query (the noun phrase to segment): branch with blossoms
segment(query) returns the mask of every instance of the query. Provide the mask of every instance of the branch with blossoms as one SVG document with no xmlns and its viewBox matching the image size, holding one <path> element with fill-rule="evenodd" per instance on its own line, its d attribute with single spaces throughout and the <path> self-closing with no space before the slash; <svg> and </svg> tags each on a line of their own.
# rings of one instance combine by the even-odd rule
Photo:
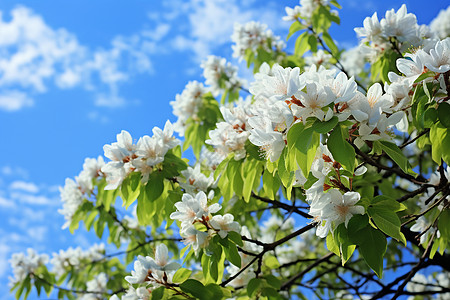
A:
<svg viewBox="0 0 450 300">
<path fill-rule="evenodd" d="M 95 246 L 92 250 L 70 249 L 53 254 L 52 260 L 33 251 L 12 257 L 14 276 L 12 284 L 18 298 L 25 297 L 34 288 L 52 294 L 51 285 L 61 287 L 59 297 L 74 298 L 80 290 L 97 299 L 109 294 L 112 299 L 193 299 L 224 299 L 246 297 L 253 299 L 328 298 L 337 299 L 415 295 L 448 296 L 450 221 L 449 194 L 450 167 L 450 83 L 450 33 L 442 30 L 450 15 L 450 8 L 432 23 L 432 28 L 417 23 L 417 18 L 403 6 L 386 12 L 382 19 L 375 14 L 365 19 L 362 27 L 354 29 L 360 40 L 358 48 L 341 52 L 329 32 L 331 25 L 340 23 L 337 1 L 301 1 L 299 6 L 286 9 L 284 20 L 292 22 L 287 39 L 296 38 L 293 54 L 285 52 L 286 44 L 263 24 L 256 22 L 235 25 L 233 36 L 233 57 L 245 62 L 254 74 L 250 84 L 239 77 L 237 68 L 224 58 L 210 56 L 202 63 L 204 82 L 192 81 L 170 103 L 177 120 L 135 140 L 125 129 L 117 135 L 117 140 L 103 147 L 105 158 L 87 159 L 80 174 L 67 181 L 61 192 L 66 229 L 79 230 L 82 221 L 86 230 L 93 228 L 100 239 L 106 232 L 110 246 L 120 250 L 106 252 L 104 246 Z M 185 153 L 190 147 L 193 153 L 188 160 Z M 131 274 L 125 269 L 133 262 Z"/>
</svg>

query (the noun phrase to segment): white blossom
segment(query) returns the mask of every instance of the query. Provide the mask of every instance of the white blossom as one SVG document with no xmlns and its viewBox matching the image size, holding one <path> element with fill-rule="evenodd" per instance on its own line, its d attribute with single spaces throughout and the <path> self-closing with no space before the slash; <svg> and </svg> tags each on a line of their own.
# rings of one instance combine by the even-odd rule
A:
<svg viewBox="0 0 450 300">
<path fill-rule="evenodd" d="M 440 11 L 436 18 L 433 19 L 430 24 L 430 29 L 437 34 L 440 39 L 442 39 L 446 38 L 450 36 L 450 6 L 445 9 L 440 10 Z"/>
<path fill-rule="evenodd" d="M 179 118 L 173 126 L 173 128 L 180 136 L 184 136 L 184 132 L 186 128 L 186 124 L 189 119 L 197 120 L 198 116 L 197 115 L 202 105 L 203 96 L 207 91 L 203 84 L 196 81 L 190 81 L 185 87 L 181 94 L 176 94 L 175 101 L 171 101 L 170 104 L 173 109 L 173 114 Z"/>
<path fill-rule="evenodd" d="M 18 282 L 24 281 L 26 277 L 35 271 L 38 267 L 47 263 L 49 259 L 48 255 L 44 254 L 37 254 L 34 249 L 28 248 L 27 250 L 27 254 L 21 253 L 14 253 L 9 261 L 14 275 L 14 279 L 10 277 L 10 284 L 12 285 Z"/>
<path fill-rule="evenodd" d="M 243 80 L 238 77 L 237 72 L 238 69 L 225 59 L 217 56 L 209 55 L 206 61 L 202 62 L 201 66 L 203 69 L 203 75 L 206 80 L 206 84 L 210 86 L 212 92 L 216 97 L 224 89 L 235 89 L 239 88 L 244 84 Z"/>
<path fill-rule="evenodd" d="M 208 177 L 201 172 L 201 168 L 200 164 L 196 164 L 194 168 L 189 166 L 186 170 L 181 171 L 181 173 L 184 177 L 186 182 L 179 181 L 180 186 L 189 194 L 194 195 L 201 191 L 208 192 L 208 189 L 214 186 L 215 180 L 212 172 Z"/>
<path fill-rule="evenodd" d="M 217 215 L 213 216 L 210 222 L 211 226 L 216 230 L 218 230 L 218 233 L 221 238 L 225 238 L 228 234 L 228 232 L 233 231 L 238 232 L 240 231 L 240 227 L 239 223 L 235 222 L 234 219 L 233 215 L 229 214 L 224 214 L 226 215 Z"/>
<path fill-rule="evenodd" d="M 255 82 L 251 84 L 250 91 L 257 99 L 261 97 L 269 99 L 273 101 L 290 99 L 293 96 L 297 96 L 300 91 L 305 85 L 299 78 L 300 70 L 298 67 L 294 68 L 284 68 L 277 64 L 274 64 L 271 69 L 270 74 L 263 74 L 255 75 Z"/>
<path fill-rule="evenodd" d="M 107 277 L 105 273 L 100 273 L 97 275 L 91 280 L 86 283 L 86 291 L 90 292 L 92 293 L 84 293 L 80 299 L 84 300 L 88 300 L 103 299 L 103 294 L 107 292 Z"/>
<path fill-rule="evenodd" d="M 247 50 L 250 50 L 256 54 L 259 47 L 260 47 L 267 51 L 271 51 L 275 47 L 278 51 L 285 47 L 284 41 L 283 43 L 278 36 L 275 36 L 271 30 L 267 29 L 267 25 L 252 21 L 242 25 L 236 22 L 234 26 L 234 31 L 231 37 L 234 44 L 232 45 L 233 53 L 233 57 L 242 59 L 245 55 Z M 270 42 L 270 48 L 269 45 L 269 40 Z"/>
<path fill-rule="evenodd" d="M 69 227 L 73 216 L 83 201 L 83 194 L 81 191 L 81 189 L 74 180 L 68 178 L 65 180 L 65 184 L 63 188 L 60 187 L 60 196 L 63 203 L 63 208 L 58 210 L 58 213 L 62 214 L 66 221 L 62 227 L 63 229 Z"/>
<path fill-rule="evenodd" d="M 284 21 L 295 21 L 299 18 L 301 17 L 302 10 L 300 6 L 295 6 L 294 8 L 286 7 L 285 8 L 286 14 L 287 15 L 282 18 Z"/>
<path fill-rule="evenodd" d="M 150 283 L 157 285 L 163 283 L 163 281 L 171 282 L 171 278 L 176 270 L 180 268 L 180 264 L 176 262 L 169 262 L 168 250 L 166 244 L 159 244 L 156 248 L 155 254 L 155 258 L 149 257 L 138 256 L 137 260 L 134 263 L 134 270 L 131 271 L 132 276 L 126 276 L 125 279 L 127 281 L 131 284 L 140 284 L 148 281 Z"/>
<path fill-rule="evenodd" d="M 134 145 L 131 135 L 127 131 L 123 130 L 117 136 L 117 142 L 113 143 L 110 145 L 105 145 L 103 148 L 105 156 L 112 161 L 109 162 L 100 169 L 105 174 L 107 183 L 106 190 L 113 190 L 120 186 L 125 178 L 133 169 L 131 162 L 137 157 L 135 153 L 136 149 L 136 145 Z"/>
<path fill-rule="evenodd" d="M 195 220 L 199 219 L 208 218 L 209 220 L 209 214 L 215 213 L 221 209 L 221 206 L 217 203 L 208 206 L 206 194 L 202 191 L 201 191 L 195 195 L 195 197 L 189 194 L 183 194 L 181 202 L 174 203 L 177 211 L 171 214 L 169 218 L 180 221 L 182 227 L 189 226 L 193 224 Z"/>
<path fill-rule="evenodd" d="M 181 231 L 180 230 L 180 234 L 183 238 L 183 242 L 187 245 L 191 245 L 193 250 L 197 254 L 200 249 L 208 246 L 210 236 L 208 232 L 201 231 L 197 230 L 194 226 L 190 225 L 189 226 L 183 227 Z"/>
</svg>

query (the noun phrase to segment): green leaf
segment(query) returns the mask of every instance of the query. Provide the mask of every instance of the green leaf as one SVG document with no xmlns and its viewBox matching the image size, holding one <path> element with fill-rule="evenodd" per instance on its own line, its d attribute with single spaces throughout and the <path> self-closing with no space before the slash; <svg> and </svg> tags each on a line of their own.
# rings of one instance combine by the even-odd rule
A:
<svg viewBox="0 0 450 300">
<path fill-rule="evenodd" d="M 362 256 L 369 267 L 375 272 L 378 277 L 382 278 L 383 266 L 383 257 L 386 251 L 387 247 L 387 242 L 384 234 L 369 225 L 364 226 L 366 227 L 356 231 L 349 226 L 349 230 L 348 234 L 353 243 L 359 246 L 359 251 Z"/>
<path fill-rule="evenodd" d="M 161 172 L 157 171 L 153 171 L 149 176 L 148 182 L 145 186 L 145 190 L 146 198 L 149 201 L 157 200 L 164 190 L 164 181 L 163 183 L 164 178 Z"/>
<path fill-rule="evenodd" d="M 415 127 L 420 130 L 424 128 L 424 116 L 426 105 L 428 101 L 428 97 L 424 94 L 424 90 L 421 86 L 420 88 L 416 88 L 416 89 L 413 96 L 413 104 L 411 108 L 411 111 L 413 119 L 413 123 Z"/>
<path fill-rule="evenodd" d="M 223 291 L 219 285 L 212 283 L 205 285 L 206 291 L 207 289 L 207 294 L 202 298 L 200 299 L 214 299 L 219 300 L 217 299 L 222 299 L 224 295 L 223 292 Z"/>
<path fill-rule="evenodd" d="M 215 282 L 217 282 L 219 274 L 218 267 L 218 262 L 214 260 L 210 259 L 209 273 L 211 277 L 214 281 Z"/>
<path fill-rule="evenodd" d="M 438 113 L 436 109 L 432 107 L 428 107 L 424 113 L 423 118 L 424 127 L 426 128 L 430 128 L 436 122 L 438 118 Z"/>
<path fill-rule="evenodd" d="M 281 288 L 281 283 L 280 279 L 279 279 L 273 275 L 267 275 L 263 277 L 266 279 L 267 283 L 273 287 L 278 290 Z"/>
<path fill-rule="evenodd" d="M 289 188 L 293 184 L 295 179 L 294 172 L 287 169 L 286 170 L 286 166 L 285 157 L 288 151 L 289 150 L 285 147 L 279 159 L 278 164 L 278 173 L 282 183 L 286 188 Z"/>
<path fill-rule="evenodd" d="M 256 181 L 260 182 L 260 178 L 262 169 L 261 166 L 261 162 L 258 160 L 248 158 L 243 165 L 243 176 L 245 179 L 243 182 L 243 195 L 245 202 L 249 202 L 252 190 L 253 190 L 255 181 Z"/>
<path fill-rule="evenodd" d="M 410 164 L 408 160 L 403 153 L 399 147 L 393 143 L 385 141 L 380 141 L 380 145 L 384 152 L 407 174 L 416 175 L 416 174 L 412 169 Z"/>
<path fill-rule="evenodd" d="M 332 252 L 338 256 L 340 256 L 340 253 L 339 246 L 336 242 L 334 238 L 333 233 L 330 232 L 327 236 L 326 239 L 326 246 L 328 250 Z"/>
<path fill-rule="evenodd" d="M 392 237 L 398 241 L 403 243 L 406 247 L 406 240 L 405 236 L 401 232 L 401 222 L 395 211 L 389 209 L 388 206 L 383 206 L 382 203 L 388 201 L 382 201 L 377 205 L 369 206 L 368 211 L 369 216 L 372 218 L 376 226 L 382 231 L 386 234 Z"/>
<path fill-rule="evenodd" d="M 233 243 L 229 243 L 227 248 L 224 248 L 226 255 L 226 257 L 230 263 L 231 263 L 237 267 L 240 268 L 242 267 L 241 262 L 241 257 L 238 252 L 236 245 Z"/>
<path fill-rule="evenodd" d="M 353 173 L 355 166 L 355 157 L 356 157 L 354 148 L 346 141 L 344 137 L 344 133 L 345 127 L 338 125 L 331 133 L 328 139 L 327 144 L 328 148 L 332 154 L 334 159 L 343 165 L 345 169 Z"/>
<path fill-rule="evenodd" d="M 269 287 L 263 287 L 261 291 L 261 293 L 264 297 L 265 296 L 269 297 L 269 299 L 274 299 L 272 298 L 279 299 L 280 296 L 277 290 L 274 289 Z"/>
<path fill-rule="evenodd" d="M 176 272 L 173 276 L 173 277 L 172 281 L 175 283 L 179 283 L 183 282 L 189 278 L 192 273 L 192 271 L 185 268 L 181 268 L 176 271 Z"/>
<path fill-rule="evenodd" d="M 267 256 L 264 262 L 267 267 L 271 269 L 275 269 L 279 268 L 280 264 L 278 260 L 275 256 Z"/>
<path fill-rule="evenodd" d="M 314 131 L 312 127 L 307 127 L 301 123 L 297 123 L 292 126 L 288 132 L 287 137 L 288 146 L 290 151 L 294 151 L 296 150 L 295 154 L 296 160 L 305 177 L 309 177 L 308 176 L 312 163 L 314 160 L 317 148 L 320 143 L 320 134 Z"/>
<path fill-rule="evenodd" d="M 181 154 L 178 156 L 174 154 L 169 151 L 165 156 L 164 158 L 163 165 L 163 176 L 166 178 L 170 179 L 179 175 L 180 175 L 181 171 L 187 169 L 187 163 L 181 158 Z"/>
<path fill-rule="evenodd" d="M 240 234 L 234 231 L 230 231 L 229 233 L 228 231 L 228 239 L 232 241 L 237 245 L 241 247 L 243 247 L 243 243 L 242 238 Z"/>
<path fill-rule="evenodd" d="M 308 38 L 308 44 L 312 52 L 315 53 L 317 52 L 317 43 L 318 45 L 317 38 L 313 35 L 309 35 Z"/>
<path fill-rule="evenodd" d="M 414 82 L 414 83 L 418 83 L 426 79 L 426 78 L 433 77 L 436 75 L 435 72 L 433 72 L 429 71 L 429 72 L 424 73 L 419 76 Z"/>
<path fill-rule="evenodd" d="M 450 128 L 450 104 L 446 103 L 447 102 L 443 102 L 439 104 L 437 111 L 439 119 L 441 123 L 444 127 Z"/>
<path fill-rule="evenodd" d="M 299 57 L 302 57 L 304 53 L 310 49 L 310 46 L 308 42 L 309 40 L 309 34 L 306 32 L 304 32 L 298 37 L 296 41 L 295 46 L 294 54 Z"/>
<path fill-rule="evenodd" d="M 290 40 L 289 39 L 292 35 L 298 31 L 306 28 L 306 26 L 297 21 L 293 21 L 295 22 L 291 24 L 288 35 L 287 36 L 286 40 Z"/>
<path fill-rule="evenodd" d="M 242 160 L 237 161 L 233 159 L 231 159 L 228 164 L 226 171 L 227 177 L 229 181 L 230 186 L 233 190 L 236 195 L 241 196 L 242 196 L 243 185 L 242 172 Z"/>
<path fill-rule="evenodd" d="M 339 251 L 342 265 L 343 265 L 349 260 L 353 253 L 356 248 L 355 244 L 351 242 L 350 238 L 349 238 L 347 229 L 343 223 L 342 223 L 335 229 L 334 233 L 334 237 L 337 245 L 339 245 Z"/>
<path fill-rule="evenodd" d="M 203 254 L 201 260 L 201 264 L 203 273 L 203 277 L 206 278 L 208 277 L 209 273 L 209 265 L 210 257 L 204 253 Z"/>
<path fill-rule="evenodd" d="M 91 228 L 96 217 L 99 213 L 99 211 L 98 210 L 94 210 L 86 217 L 84 221 L 86 229 L 89 231 Z"/>
<path fill-rule="evenodd" d="M 450 129 L 444 126 L 441 122 L 438 122 L 432 126 L 430 130 L 430 140 L 432 147 L 432 157 L 435 162 L 440 165 L 441 163 L 441 158 L 448 164 L 450 164 Z"/>
<path fill-rule="evenodd" d="M 312 127 L 313 130 L 319 133 L 324 134 L 329 132 L 335 127 L 338 122 L 338 117 L 334 116 L 329 120 L 324 122 L 323 122 L 317 119 L 316 120 L 313 124 Z"/>
<path fill-rule="evenodd" d="M 325 32 L 322 34 L 322 38 L 332 53 L 333 55 L 337 55 L 339 51 L 339 50 L 331 36 L 327 33 L 329 32 Z"/>
<path fill-rule="evenodd" d="M 262 280 L 259 278 L 253 278 L 248 282 L 247 287 L 247 295 L 252 299 L 255 294 L 260 288 L 262 284 Z"/>
<path fill-rule="evenodd" d="M 264 191 L 266 194 L 270 199 L 274 199 L 280 187 L 281 183 L 277 176 L 274 177 L 271 173 L 266 170 L 265 170 L 263 174 L 263 187 Z"/>
<path fill-rule="evenodd" d="M 164 287 L 160 287 L 153 290 L 152 289 L 151 296 L 151 300 L 159 300 L 163 299 L 165 289 Z"/>
<path fill-rule="evenodd" d="M 338 9 L 342 9 L 342 6 L 339 4 L 338 3 L 336 0 L 332 0 L 331 2 L 330 0 L 330 4 L 331 4 L 338 8 Z"/>
<path fill-rule="evenodd" d="M 407 207 L 403 204 L 396 201 L 395 199 L 385 195 L 379 195 L 375 197 L 374 197 L 371 202 L 371 206 L 382 207 L 386 209 L 388 209 L 394 212 L 397 212 L 402 211 L 407 209 Z"/>
<path fill-rule="evenodd" d="M 120 193 L 121 191 L 121 197 L 123 201 L 123 206 L 125 206 L 127 210 L 129 206 L 136 200 L 139 195 L 141 188 L 140 190 L 141 174 L 138 172 L 133 172 L 125 178 L 121 186 Z"/>
<path fill-rule="evenodd" d="M 450 210 L 448 209 L 442 211 L 439 217 L 438 224 L 438 228 L 441 235 L 440 239 L 443 241 L 444 247 L 442 248 L 446 249 L 450 244 Z"/>
<path fill-rule="evenodd" d="M 207 290 L 204 285 L 200 282 L 194 279 L 187 279 L 186 281 L 181 284 L 180 285 L 181 290 L 182 290 L 187 293 L 189 293 L 196 297 L 200 299 L 204 299 L 205 295 L 207 292 Z"/>
<path fill-rule="evenodd" d="M 15 295 L 15 296 L 17 300 L 20 299 L 21 296 L 24 290 L 30 283 L 30 276 L 28 276 L 20 283 Z"/>
</svg>

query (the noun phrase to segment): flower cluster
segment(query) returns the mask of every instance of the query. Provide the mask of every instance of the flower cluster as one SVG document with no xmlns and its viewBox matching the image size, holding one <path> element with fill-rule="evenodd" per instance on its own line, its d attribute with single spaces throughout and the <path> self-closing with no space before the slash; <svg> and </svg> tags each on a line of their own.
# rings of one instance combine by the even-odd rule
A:
<svg viewBox="0 0 450 300">
<path fill-rule="evenodd" d="M 157 127 L 153 127 L 153 136 L 151 137 L 146 135 L 140 138 L 136 144 L 134 144 L 131 136 L 126 130 L 117 135 L 117 142 L 103 147 L 105 156 L 112 160 L 100 169 L 105 175 L 107 183 L 105 190 L 115 190 L 131 172 L 140 172 L 142 177 L 142 182 L 146 184 L 149 175 L 152 171 L 154 167 L 163 162 L 167 151 L 175 147 L 180 142 L 173 135 L 173 127 L 169 120 L 167 121 L 163 130 Z"/>
<path fill-rule="evenodd" d="M 99 156 L 97 159 L 91 158 L 86 158 L 83 165 L 83 169 L 77 177 L 76 175 L 75 180 L 68 178 L 66 179 L 64 188 L 60 188 L 60 196 L 63 203 L 63 208 L 57 211 L 63 215 L 66 221 L 62 228 L 66 228 L 69 226 L 73 216 L 85 198 L 89 198 L 94 189 L 93 180 L 104 175 L 100 169 L 105 165 L 103 157 Z"/>
<path fill-rule="evenodd" d="M 97 275 L 91 280 L 86 283 L 86 291 L 89 293 L 84 293 L 82 297 L 79 298 L 82 300 L 99 300 L 104 299 L 104 295 L 107 291 L 107 285 L 108 279 L 105 273 L 100 273 Z"/>
<path fill-rule="evenodd" d="M 410 229 L 411 231 L 416 232 L 420 234 L 420 244 L 426 247 L 430 238 L 435 234 L 438 239 L 440 237 L 440 233 L 435 224 L 433 215 L 429 214 L 424 214 L 417 219 Z M 431 174 L 429 181 L 432 186 L 428 188 L 424 194 L 418 200 L 417 204 L 420 209 L 420 213 L 426 212 L 434 203 L 428 199 L 432 199 L 432 195 L 436 192 L 436 188 L 439 184 L 441 180 L 441 176 L 439 172 L 436 172 Z M 440 204 L 436 207 L 440 211 L 442 211 L 444 207 L 444 200 L 449 199 L 449 197 L 442 197 L 441 193 L 438 194 L 438 199 L 442 199 Z M 443 171 L 444 180 L 449 181 L 450 179 L 450 167 L 447 166 L 446 170 Z"/>
<path fill-rule="evenodd" d="M 375 61 L 379 55 L 388 49 L 395 49 L 402 52 L 412 46 L 417 47 L 423 45 L 423 39 L 432 37 L 430 29 L 425 25 L 418 26 L 416 16 L 411 13 L 407 13 L 406 5 L 403 4 L 396 13 L 393 9 L 386 12 L 385 18 L 379 20 L 376 12 L 371 17 L 367 17 L 363 23 L 364 27 L 354 28 L 357 35 L 362 38 L 360 44 L 360 49 L 371 61 Z"/>
<path fill-rule="evenodd" d="M 249 118 L 253 115 L 251 111 L 252 106 L 250 96 L 245 101 L 241 99 L 236 103 L 236 107 L 228 108 L 224 106 L 220 108 L 224 121 L 216 124 L 217 128 L 209 132 L 210 138 L 205 143 L 212 145 L 219 154 L 224 158 L 231 152 L 235 154 L 234 159 L 239 160 L 246 156 L 245 144 L 250 134 L 249 130 L 250 126 L 248 122 Z"/>
<path fill-rule="evenodd" d="M 211 151 L 206 148 L 202 148 L 202 151 L 201 151 L 199 160 L 204 167 L 212 172 L 216 169 L 218 165 L 222 162 L 224 158 L 223 155 L 215 151 Z"/>
<path fill-rule="evenodd" d="M 208 177 L 201 172 L 201 168 L 200 164 L 196 164 L 194 168 L 189 167 L 185 170 L 181 171 L 181 174 L 185 177 L 185 182 L 178 180 L 179 184 L 183 188 L 185 192 L 195 196 L 198 192 L 202 191 L 207 193 L 210 188 L 214 188 L 216 184 L 214 177 L 212 172 Z"/>
<path fill-rule="evenodd" d="M 332 57 L 332 55 L 328 53 L 321 49 L 318 50 L 318 51 L 314 53 L 310 56 L 305 57 L 305 63 L 308 65 L 316 65 L 316 67 L 318 67 L 322 65 L 326 67 L 330 67 L 330 61 Z"/>
<path fill-rule="evenodd" d="M 361 53 L 358 46 L 351 48 L 342 53 L 342 55 L 340 61 L 349 76 L 353 76 L 355 77 L 359 75 L 364 71 L 366 63 L 364 56 Z"/>
<path fill-rule="evenodd" d="M 327 236 L 329 231 L 333 231 L 339 224 L 344 223 L 346 227 L 349 221 L 354 214 L 364 214 L 365 210 L 363 206 L 355 205 L 360 199 L 360 194 L 356 192 L 350 192 L 348 191 L 343 194 L 340 190 L 345 190 L 342 184 L 342 180 L 345 176 L 340 174 L 342 169 L 340 164 L 333 159 L 333 157 L 327 148 L 321 144 L 317 151 L 316 155 L 311 168 L 311 172 L 314 177 L 318 179 L 311 187 L 306 190 L 306 199 L 310 206 L 309 214 L 312 215 L 319 225 L 316 231 L 316 235 L 323 238 Z M 356 176 L 362 175 L 367 169 L 363 167 L 355 172 Z M 301 171 L 296 173 L 296 177 L 302 177 Z M 307 182 L 305 177 L 301 180 L 297 179 L 301 183 Z"/>
<path fill-rule="evenodd" d="M 182 93 L 176 95 L 175 100 L 170 102 L 170 104 L 173 108 L 173 113 L 178 119 L 173 125 L 174 130 L 181 136 L 183 136 L 186 128 L 186 124 L 189 119 L 197 120 L 198 116 L 197 115 L 202 104 L 202 100 L 203 96 L 207 91 L 203 84 L 196 81 L 189 81 Z"/>
<path fill-rule="evenodd" d="M 140 285 L 137 289 L 131 285 L 126 295 L 123 296 L 122 299 L 148 299 L 151 290 L 160 286 L 166 286 L 172 283 L 172 278 L 175 271 L 181 267 L 179 263 L 175 262 L 169 262 L 168 249 L 165 244 L 160 244 L 156 247 L 155 258 L 148 256 L 138 256 L 137 260 L 134 263 L 134 270 L 131 271 L 131 276 L 126 276 L 125 279 L 128 283 Z"/>
<path fill-rule="evenodd" d="M 450 21 L 449 23 L 450 15 L 450 6 L 446 8 L 448 9 L 443 9 L 439 12 L 438 16 L 434 19 L 432 21 L 430 24 L 430 28 L 432 32 L 436 33 L 440 39 L 444 39 L 448 37 L 450 37 Z"/>
<path fill-rule="evenodd" d="M 330 0 L 300 0 L 299 2 L 300 6 L 295 6 L 294 8 L 286 7 L 285 10 L 287 15 L 283 17 L 283 21 L 299 21 L 306 25 L 312 25 L 312 17 L 314 12 L 321 6 L 327 6 L 330 4 Z M 336 15 L 339 13 L 335 10 L 331 12 Z"/>
<path fill-rule="evenodd" d="M 245 56 L 247 51 L 251 51 L 255 54 L 257 54 L 257 50 L 261 48 L 270 53 L 274 47 L 278 51 L 285 48 L 285 44 L 279 37 L 274 35 L 270 29 L 266 29 L 268 25 L 253 21 L 245 24 L 244 25 L 237 23 L 234 26 L 234 31 L 231 37 L 234 45 L 232 45 L 233 53 L 233 57 L 241 59 Z"/>
<path fill-rule="evenodd" d="M 218 234 L 221 238 L 225 238 L 228 234 L 228 232 L 233 231 L 239 232 L 240 226 L 234 219 L 233 215 L 229 214 L 221 215 L 210 215 L 217 212 L 221 209 L 221 205 L 217 203 L 208 205 L 208 199 L 205 193 L 201 191 L 194 196 L 185 193 L 182 197 L 182 201 L 174 204 L 178 211 L 171 214 L 170 219 L 181 221 L 181 226 L 180 233 L 186 244 L 191 245 L 195 252 L 198 253 L 199 249 L 207 247 L 209 242 L 213 235 Z"/>
<path fill-rule="evenodd" d="M 285 147 L 287 133 L 292 125 L 301 120 L 304 124 L 309 117 L 325 121 L 330 120 L 333 116 L 337 116 L 340 122 L 351 118 L 356 124 L 354 130 L 359 129 L 355 142 L 360 146 L 366 141 L 381 139 L 390 140 L 390 128 L 401 120 L 404 113 L 400 112 L 391 115 L 394 102 L 391 96 L 383 93 L 380 85 L 376 84 L 371 87 L 366 96 L 357 90 L 357 86 L 353 78 L 349 78 L 342 72 L 338 72 L 321 67 L 317 68 L 313 65 L 308 71 L 301 74 L 299 68 L 284 68 L 276 64 L 270 70 L 267 65 L 263 65 L 259 73 L 255 74 L 255 82 L 251 84 L 250 92 L 255 96 L 254 115 L 248 121 L 251 127 L 249 139 L 252 143 L 260 147 L 271 161 L 276 161 Z"/>
<path fill-rule="evenodd" d="M 27 256 L 23 253 L 14 253 L 9 261 L 11 265 L 14 276 L 14 278 L 10 277 L 10 284 L 13 285 L 16 283 L 21 282 L 28 276 L 34 272 L 38 267 L 47 263 L 49 259 L 48 255 L 44 254 L 37 254 L 33 249 L 29 248 L 27 250 Z"/>
<path fill-rule="evenodd" d="M 432 41 L 428 43 L 428 48 L 419 49 L 412 53 L 406 53 L 404 58 L 397 59 L 396 63 L 397 69 L 405 76 L 400 76 L 392 72 L 388 74 L 391 84 L 385 84 L 385 89 L 387 94 L 391 95 L 394 102 L 391 107 L 391 110 L 396 111 L 402 110 L 408 114 L 403 117 L 404 121 L 396 127 L 402 131 L 406 132 L 408 128 L 408 122 L 412 117 L 409 107 L 411 103 L 414 90 L 418 84 L 415 81 L 423 74 L 429 72 L 430 75 L 420 83 L 435 83 L 439 88 L 435 94 L 436 102 L 446 96 L 446 85 L 443 73 L 450 71 L 450 37 L 440 41 Z"/>
<path fill-rule="evenodd" d="M 82 262 L 88 263 L 92 263 L 92 261 L 96 261 L 104 258 L 105 248 L 104 244 L 95 244 L 90 248 L 85 251 L 83 251 L 80 247 L 74 248 L 71 247 L 66 250 L 61 250 L 57 253 L 53 253 L 50 263 L 53 265 L 53 272 L 60 276 L 65 273 L 68 269 L 72 268 L 77 269 L 82 265 Z"/>
<path fill-rule="evenodd" d="M 205 84 L 209 85 L 211 92 L 216 96 L 225 89 L 230 90 L 235 90 L 240 88 L 245 82 L 237 76 L 237 67 L 234 66 L 224 58 L 222 58 L 217 56 L 209 55 L 206 61 L 202 62 L 201 66 L 203 69 L 203 75 L 206 80 Z"/>
</svg>

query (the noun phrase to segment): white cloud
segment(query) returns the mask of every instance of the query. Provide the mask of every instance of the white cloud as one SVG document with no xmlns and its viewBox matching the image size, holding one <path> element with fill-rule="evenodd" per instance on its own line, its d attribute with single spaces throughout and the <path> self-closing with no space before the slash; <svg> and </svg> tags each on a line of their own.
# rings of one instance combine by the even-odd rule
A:
<svg viewBox="0 0 450 300">
<path fill-rule="evenodd" d="M 7 208 L 11 208 L 15 207 L 15 203 L 9 199 L 5 198 L 0 196 L 0 207 Z"/>
<path fill-rule="evenodd" d="M 7 166 L 9 165 L 1 167 L 0 171 L 3 175 L 8 176 L 17 176 L 23 178 L 27 178 L 28 176 L 28 171 L 24 169 L 19 167 L 17 167 Z"/>
<path fill-rule="evenodd" d="M 53 199 L 43 195 L 32 195 L 23 193 L 13 192 L 10 195 L 12 199 L 13 199 L 25 204 L 38 205 L 59 205 L 59 201 L 57 199 Z"/>
<path fill-rule="evenodd" d="M 204 60 L 206 56 L 225 44 L 230 42 L 230 38 L 232 34 L 235 23 L 245 23 L 253 20 L 268 24 L 272 30 L 284 29 L 288 28 L 289 24 L 280 20 L 284 14 L 284 9 L 276 8 L 270 9 L 274 3 L 267 1 L 263 7 L 256 6 L 257 1 L 217 0 L 198 0 L 182 3 L 177 0 L 167 1 L 171 7 L 177 8 L 169 14 L 165 15 L 167 20 L 174 18 L 179 18 L 186 16 L 186 26 L 187 32 L 178 32 L 171 42 L 171 46 L 175 49 L 180 51 L 191 50 L 196 54 L 197 61 Z M 151 14 L 148 17 L 154 20 L 158 17 Z"/>
<path fill-rule="evenodd" d="M 93 51 L 78 42 L 76 36 L 63 28 L 55 29 L 47 25 L 43 18 L 25 6 L 18 6 L 11 11 L 11 18 L 9 22 L 3 20 L 3 14 L 0 10 L 0 90 L 0 110 L 14 111 L 33 104 L 33 100 L 29 97 L 29 93 L 45 93 L 49 88 L 51 83 L 62 89 L 80 87 L 99 95 L 93 98 L 101 99 L 108 98 L 113 101 L 94 101 L 97 105 L 117 107 L 123 105 L 125 101 L 118 95 L 119 85 L 129 79 L 130 75 L 137 73 L 151 73 L 153 69 L 149 56 L 156 47 L 151 42 L 156 41 L 164 37 L 171 28 L 166 24 L 161 24 L 153 30 L 147 30 L 128 37 L 115 37 L 107 49 L 103 48 Z M 25 92 L 17 92 L 19 88 Z"/>
<path fill-rule="evenodd" d="M 27 231 L 28 237 L 33 239 L 37 242 L 41 242 L 45 240 L 47 232 L 48 232 L 48 227 L 44 226 L 37 226 L 33 227 L 29 227 Z"/>
<path fill-rule="evenodd" d="M 78 41 L 77 36 L 65 28 L 51 28 L 40 15 L 23 6 L 19 6 L 10 11 L 11 19 L 6 21 L 0 10 L 0 110 L 12 111 L 33 105 L 33 100 L 29 95 L 43 93 L 55 86 L 61 89 L 82 88 L 92 92 L 95 106 L 119 107 L 130 101 L 120 93 L 120 86 L 130 81 L 132 76 L 143 73 L 152 74 L 154 70 L 152 55 L 158 55 L 176 51 L 188 51 L 194 53 L 196 62 L 204 60 L 207 55 L 213 53 L 229 42 L 235 22 L 243 23 L 254 20 L 268 24 L 272 30 L 285 29 L 290 25 L 286 22 L 280 22 L 285 10 L 270 0 L 263 4 L 255 0 L 240 1 L 236 0 L 195 0 L 189 1 L 169 0 L 163 2 L 164 11 L 148 13 L 150 24 L 144 24 L 143 28 L 128 36 L 116 36 L 107 47 L 100 45 L 94 50 Z"/>
<path fill-rule="evenodd" d="M 27 182 L 18 180 L 19 181 L 15 181 L 10 184 L 10 188 L 12 189 L 25 191 L 31 193 L 37 193 L 39 190 L 38 186 L 35 184 L 31 182 Z"/>
<path fill-rule="evenodd" d="M 29 107 L 32 106 L 34 101 L 30 98 L 25 93 L 15 90 L 12 90 L 8 91 L 3 91 L 0 95 L 0 110 L 9 111 L 14 111 L 19 110 L 25 107 Z"/>
</svg>

